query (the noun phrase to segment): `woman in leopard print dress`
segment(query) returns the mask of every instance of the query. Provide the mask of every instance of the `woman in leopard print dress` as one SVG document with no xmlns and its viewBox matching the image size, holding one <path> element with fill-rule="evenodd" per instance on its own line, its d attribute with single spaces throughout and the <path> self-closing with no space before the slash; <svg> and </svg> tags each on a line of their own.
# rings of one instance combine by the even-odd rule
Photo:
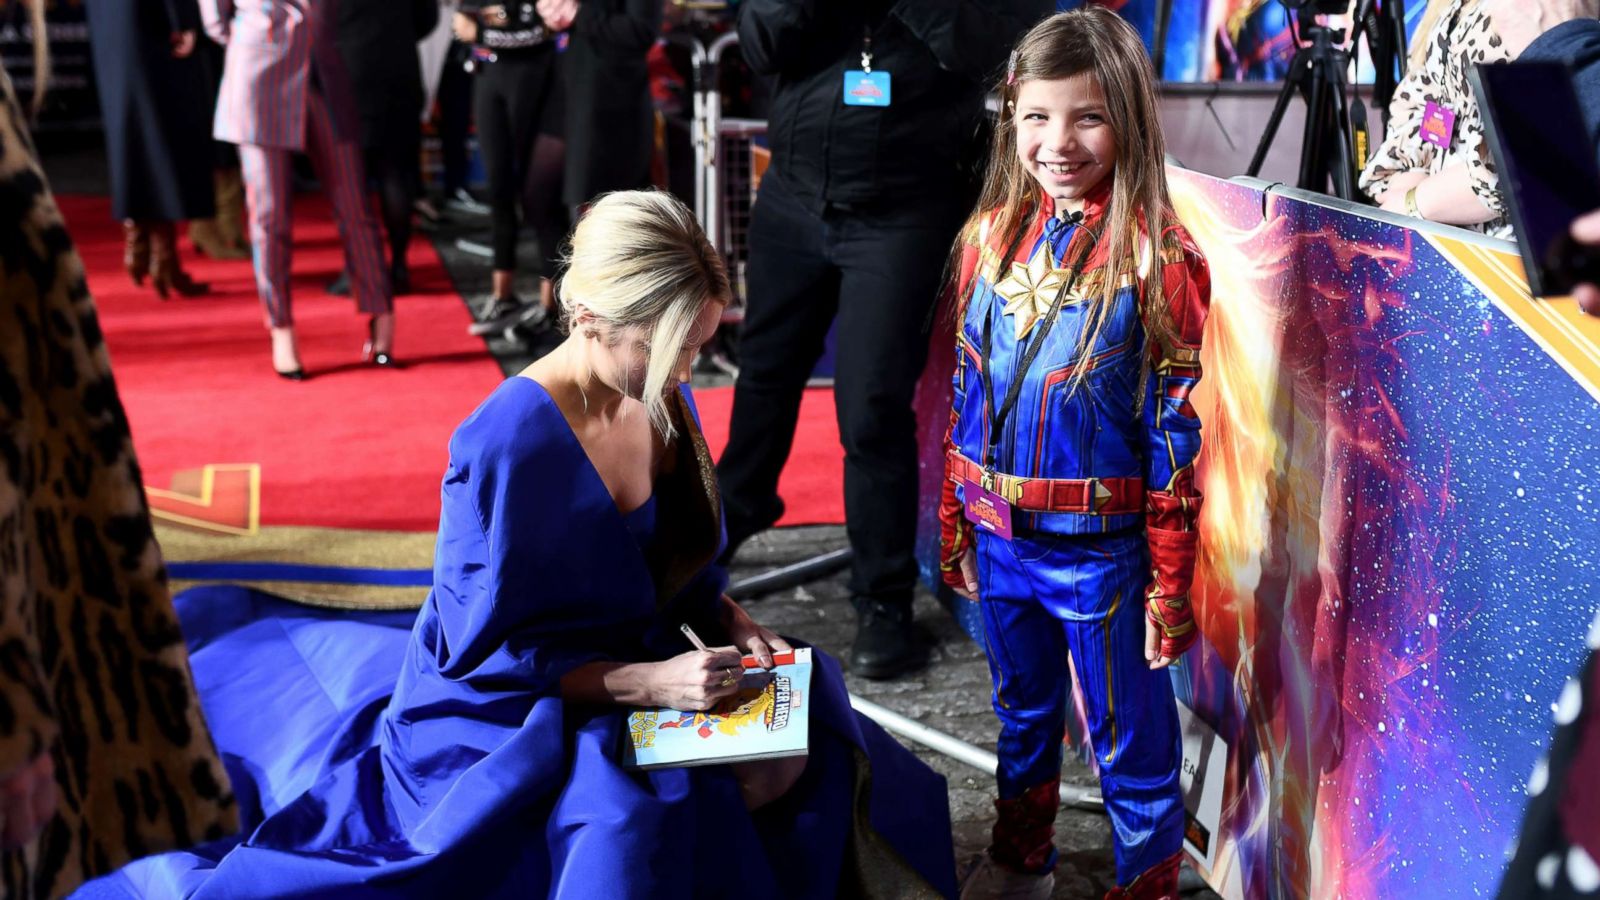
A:
<svg viewBox="0 0 1600 900">
<path fill-rule="evenodd" d="M 230 834 L 237 828 L 234 798 L 199 708 L 160 553 L 153 536 L 138 467 L 83 270 L 40 169 L 9 79 L 0 71 L 0 820 L 0 897 L 61 897 L 85 880 L 139 856 Z"/>
</svg>

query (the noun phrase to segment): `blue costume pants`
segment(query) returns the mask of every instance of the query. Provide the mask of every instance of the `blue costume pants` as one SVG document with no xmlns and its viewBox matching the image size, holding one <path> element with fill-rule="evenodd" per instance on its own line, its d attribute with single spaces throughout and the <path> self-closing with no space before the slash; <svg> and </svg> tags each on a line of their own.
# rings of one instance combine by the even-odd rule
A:
<svg viewBox="0 0 1600 900">
<path fill-rule="evenodd" d="M 994 686 L 993 704 L 1002 725 L 999 743 L 999 813 L 992 851 L 998 860 L 1019 869 L 1042 870 L 1054 865 L 1053 828 L 1069 694 L 1069 654 L 1079 680 L 1106 807 L 1113 826 L 1118 880 L 1122 885 L 1181 850 L 1185 814 L 1178 779 L 1182 751 L 1176 707 L 1168 671 L 1151 671 L 1144 657 L 1145 619 L 1143 596 L 1150 577 L 1146 539 L 1141 529 L 1105 535 L 1060 536 L 1019 532 L 1011 542 L 978 530 L 976 552 L 986 648 Z"/>
</svg>

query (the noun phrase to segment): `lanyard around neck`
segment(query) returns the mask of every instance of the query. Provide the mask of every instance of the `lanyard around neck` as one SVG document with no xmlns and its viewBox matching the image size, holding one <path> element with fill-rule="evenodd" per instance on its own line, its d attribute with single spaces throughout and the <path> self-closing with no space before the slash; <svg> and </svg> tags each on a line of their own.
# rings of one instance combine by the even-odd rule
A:
<svg viewBox="0 0 1600 900">
<path fill-rule="evenodd" d="M 1066 296 L 1070 291 L 1097 237 L 1091 229 L 1083 228 L 1088 237 L 1085 246 L 1072 266 L 1066 279 L 1058 290 L 1044 319 L 1035 325 L 1036 333 L 1026 347 L 1000 406 L 995 407 L 991 360 L 994 316 L 985 315 L 981 352 L 981 370 L 989 409 L 994 411 L 987 445 L 984 449 L 984 467 L 992 467 L 1006 420 L 1018 401 L 1026 373 L 1034 362 L 1057 318 Z M 1083 217 L 1081 212 L 1076 212 L 1067 220 L 1068 224 L 1081 226 Z M 1015 254 L 1015 249 L 1007 255 L 1006 261 Z"/>
</svg>

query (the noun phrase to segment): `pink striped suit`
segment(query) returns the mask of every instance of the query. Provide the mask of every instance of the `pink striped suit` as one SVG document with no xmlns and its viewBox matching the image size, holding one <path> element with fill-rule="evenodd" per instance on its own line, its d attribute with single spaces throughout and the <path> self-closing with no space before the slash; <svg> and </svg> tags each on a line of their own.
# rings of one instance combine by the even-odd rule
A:
<svg viewBox="0 0 1600 900">
<path fill-rule="evenodd" d="M 334 42 L 334 0 L 199 0 L 207 34 L 228 48 L 214 122 L 214 138 L 238 144 L 247 196 L 256 282 L 271 326 L 292 326 L 289 286 L 290 257 L 291 153 L 307 151 L 331 201 L 346 255 L 352 290 L 359 309 L 369 315 L 392 311 L 393 301 L 376 218 L 367 198 L 355 110 L 348 79 Z"/>
</svg>

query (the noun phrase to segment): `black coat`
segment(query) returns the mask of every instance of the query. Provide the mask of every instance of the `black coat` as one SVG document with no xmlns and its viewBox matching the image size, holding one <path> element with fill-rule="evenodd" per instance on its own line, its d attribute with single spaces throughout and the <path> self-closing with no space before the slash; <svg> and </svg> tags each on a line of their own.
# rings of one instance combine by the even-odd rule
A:
<svg viewBox="0 0 1600 900">
<path fill-rule="evenodd" d="M 394 150 L 413 154 L 420 141 L 420 119 L 425 96 L 417 45 L 439 23 L 439 0 L 338 0 L 336 43 L 350 77 L 360 124 L 361 145 L 367 150 Z"/>
<path fill-rule="evenodd" d="M 204 56 L 198 50 L 182 60 L 172 57 L 171 33 L 201 28 L 196 0 L 90 0 L 86 9 L 92 55 L 106 141 L 112 193 L 113 215 L 118 219 L 177 221 L 214 216 L 211 120 L 214 107 Z"/>
<path fill-rule="evenodd" d="M 563 199 L 569 206 L 587 202 L 601 192 L 647 187 L 654 140 L 654 111 L 650 96 L 646 56 L 661 33 L 662 5 L 660 0 L 581 0 L 578 14 L 570 29 L 570 41 L 562 62 L 565 97 L 566 166 Z"/>
<path fill-rule="evenodd" d="M 776 78 L 768 124 L 773 171 L 808 205 L 950 203 L 972 186 L 972 161 L 987 151 L 975 138 L 984 116 L 984 94 L 1002 77 L 1010 48 L 1030 27 L 1055 9 L 1053 0 L 859 0 L 842 4 L 817 0 L 743 0 L 738 21 L 741 54 L 754 71 Z M 891 104 L 886 108 L 843 105 L 843 72 L 860 68 L 864 31 L 870 32 L 874 71 L 890 73 Z"/>
</svg>

